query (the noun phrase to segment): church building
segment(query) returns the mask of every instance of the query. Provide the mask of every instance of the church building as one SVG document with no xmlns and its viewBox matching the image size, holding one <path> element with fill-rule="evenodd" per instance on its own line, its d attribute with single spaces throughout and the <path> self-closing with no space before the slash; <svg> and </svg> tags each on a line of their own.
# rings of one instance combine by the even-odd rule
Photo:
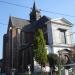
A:
<svg viewBox="0 0 75 75">
<path fill-rule="evenodd" d="M 33 73 L 34 69 L 33 53 L 32 43 L 33 43 L 34 32 L 38 29 L 40 28 L 43 31 L 45 40 L 46 40 L 46 43 L 47 53 L 53 52 L 51 53 L 59 53 L 57 52 L 63 50 L 61 49 L 66 49 L 70 50 L 72 46 L 72 38 L 70 34 L 71 34 L 71 30 L 70 30 L 72 26 L 72 23 L 67 20 L 68 19 L 62 18 L 56 19 L 52 19 L 46 16 L 41 16 L 40 10 L 37 9 L 35 3 L 34 4 L 32 10 L 30 13 L 30 20 L 23 19 L 11 16 L 10 15 L 8 25 L 7 32 L 8 33 L 4 34 L 3 39 L 3 71 L 8 74 L 10 74 L 11 70 L 12 69 L 16 69 L 16 72 L 19 73 L 25 73 L 23 72 L 27 71 L 27 65 L 31 65 L 31 70 Z"/>
</svg>

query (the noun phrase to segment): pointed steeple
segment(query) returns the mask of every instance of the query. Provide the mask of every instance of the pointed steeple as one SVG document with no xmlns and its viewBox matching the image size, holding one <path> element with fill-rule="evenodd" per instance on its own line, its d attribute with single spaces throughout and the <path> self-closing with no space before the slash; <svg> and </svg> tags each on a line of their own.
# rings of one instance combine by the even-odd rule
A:
<svg viewBox="0 0 75 75">
<path fill-rule="evenodd" d="M 36 6 L 35 2 L 34 2 L 32 10 L 30 14 L 30 21 L 33 22 L 37 20 L 40 20 L 38 19 L 42 16 L 40 16 L 40 12 L 36 7 Z"/>
<path fill-rule="evenodd" d="M 34 1 L 33 8 L 32 12 L 33 11 L 36 10 L 36 6 Z"/>
</svg>

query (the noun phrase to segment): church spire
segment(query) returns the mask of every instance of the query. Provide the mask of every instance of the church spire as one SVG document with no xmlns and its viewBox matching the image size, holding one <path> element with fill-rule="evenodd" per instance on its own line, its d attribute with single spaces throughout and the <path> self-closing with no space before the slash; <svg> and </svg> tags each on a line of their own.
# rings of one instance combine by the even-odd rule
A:
<svg viewBox="0 0 75 75">
<path fill-rule="evenodd" d="M 33 22 L 37 20 L 39 20 L 40 16 L 40 12 L 36 7 L 36 6 L 35 2 L 34 2 L 32 10 L 30 14 L 30 21 Z"/>
<path fill-rule="evenodd" d="M 36 6 L 34 1 L 33 8 L 32 12 L 33 11 L 36 10 Z"/>
</svg>

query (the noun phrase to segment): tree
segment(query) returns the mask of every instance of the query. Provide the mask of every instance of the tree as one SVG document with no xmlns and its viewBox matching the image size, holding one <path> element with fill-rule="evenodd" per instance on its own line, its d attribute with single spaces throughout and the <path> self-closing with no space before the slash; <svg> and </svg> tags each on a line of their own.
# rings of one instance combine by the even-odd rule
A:
<svg viewBox="0 0 75 75">
<path fill-rule="evenodd" d="M 60 75 L 60 72 L 63 64 L 65 64 L 65 62 L 63 58 L 62 57 L 60 58 L 61 57 L 56 54 L 52 53 L 51 53 L 49 54 L 48 55 L 48 60 L 52 73 L 55 73 L 55 66 L 59 67 L 58 68 L 57 75 Z"/>
<path fill-rule="evenodd" d="M 34 57 L 37 62 L 41 65 L 41 69 L 42 71 L 42 67 L 45 66 L 46 62 L 47 64 L 47 55 L 46 44 L 43 33 L 42 29 L 38 29 L 35 33 L 34 38 L 34 46 L 35 44 L 34 51 Z"/>
<path fill-rule="evenodd" d="M 48 59 L 50 67 L 55 67 L 55 65 L 56 65 L 60 62 L 58 60 L 59 56 L 58 58 L 57 54 L 50 53 L 49 55 L 48 53 Z"/>
<path fill-rule="evenodd" d="M 51 53 L 49 54 L 48 55 L 48 59 L 49 65 L 51 69 L 51 75 L 53 75 L 54 72 L 55 74 L 55 66 L 58 66 L 59 62 L 59 56 L 58 58 L 57 54 Z"/>
</svg>

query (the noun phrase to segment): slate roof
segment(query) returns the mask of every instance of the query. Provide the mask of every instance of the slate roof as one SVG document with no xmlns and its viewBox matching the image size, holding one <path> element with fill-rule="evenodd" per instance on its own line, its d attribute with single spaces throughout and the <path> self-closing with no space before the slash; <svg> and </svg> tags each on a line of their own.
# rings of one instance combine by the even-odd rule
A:
<svg viewBox="0 0 75 75">
<path fill-rule="evenodd" d="M 68 26 L 72 27 L 73 25 L 71 22 L 66 19 L 62 17 L 62 18 L 53 19 L 51 20 L 52 22 L 59 23 L 64 25 L 68 25 Z M 61 21 L 63 21 L 61 22 Z M 62 23 L 62 22 L 64 22 Z"/>
<path fill-rule="evenodd" d="M 14 17 L 10 17 L 11 22 L 13 27 L 19 28 L 26 32 L 33 32 L 36 28 L 41 27 L 47 24 L 44 24 L 51 19 L 45 16 L 44 16 L 40 18 L 39 20 L 32 23 L 28 20 Z"/>
<path fill-rule="evenodd" d="M 25 26 L 29 25 L 30 23 L 30 21 L 28 20 L 23 19 L 14 17 L 10 17 L 11 19 L 12 25 L 17 28 L 21 28 L 21 29 Z"/>
<path fill-rule="evenodd" d="M 28 32 L 34 32 L 35 30 L 36 29 L 45 25 L 47 24 L 45 23 L 51 19 L 45 16 L 44 16 L 42 17 L 37 21 L 34 22 L 29 25 L 24 27 L 23 30 L 23 31 Z"/>
</svg>

